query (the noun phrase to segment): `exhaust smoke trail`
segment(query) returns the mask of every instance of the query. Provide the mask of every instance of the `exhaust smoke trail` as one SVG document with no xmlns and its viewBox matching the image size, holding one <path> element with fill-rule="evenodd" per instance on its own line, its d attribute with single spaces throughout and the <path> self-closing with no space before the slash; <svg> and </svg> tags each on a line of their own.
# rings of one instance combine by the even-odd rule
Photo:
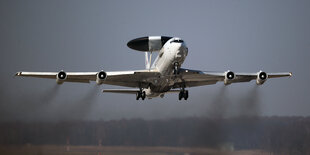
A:
<svg viewBox="0 0 310 155">
<path fill-rule="evenodd" d="M 227 134 L 225 130 L 227 130 L 223 128 L 224 119 L 225 119 L 228 108 L 227 90 L 226 86 L 222 85 L 219 89 L 212 97 L 214 97 L 208 100 L 204 99 L 204 101 L 210 102 L 208 103 L 203 103 L 208 105 L 207 108 L 206 113 L 207 119 L 205 119 L 206 123 L 204 124 L 200 124 L 194 129 L 198 131 L 196 137 L 195 135 L 195 140 L 199 141 L 208 147 L 219 148 L 221 148 L 223 142 L 225 142 L 227 138 Z"/>
<path fill-rule="evenodd" d="M 59 91 L 59 87 L 58 85 L 54 85 L 53 87 L 45 89 L 45 90 L 40 92 L 18 91 L 18 90 L 10 93 L 9 97 L 6 98 L 6 100 L 2 100 L 0 105 L 1 109 L 6 109 L 1 112 L 5 114 L 5 117 L 1 117 L 0 121 L 23 120 L 27 121 L 34 120 L 40 120 L 44 118 L 49 110 L 49 108 L 56 97 Z"/>
<path fill-rule="evenodd" d="M 254 87 L 244 93 L 241 90 L 230 93 L 229 94 L 226 86 L 222 86 L 217 93 L 215 93 L 207 110 L 208 119 L 206 119 L 208 126 L 201 124 L 197 129 L 198 131 L 196 139 L 201 141 L 205 141 L 205 144 L 212 147 L 217 148 L 224 151 L 221 153 L 225 154 L 225 150 L 229 150 L 231 145 L 230 138 L 236 131 L 242 131 L 246 132 L 251 133 L 255 131 L 260 130 L 260 122 L 258 117 L 261 113 L 261 108 L 259 100 L 260 95 L 258 86 L 256 84 Z M 227 128 L 230 119 L 234 119 L 234 117 L 239 117 L 241 121 L 239 125 Z M 210 122 L 212 122 L 212 126 L 210 126 Z M 213 143 L 208 143 L 211 141 Z"/>
<path fill-rule="evenodd" d="M 239 116 L 256 117 L 261 115 L 261 110 L 260 97 L 259 86 L 256 85 L 252 87 L 244 97 L 240 97 L 237 101 L 237 107 L 238 111 L 237 115 Z"/>
<path fill-rule="evenodd" d="M 43 104 L 49 104 L 54 100 L 57 95 L 59 91 L 60 86 L 57 84 L 56 84 L 50 89 L 49 89 L 41 94 L 39 98 L 39 102 Z"/>
<path fill-rule="evenodd" d="M 239 90 L 235 88 L 234 89 L 231 93 L 228 93 L 226 86 L 222 86 L 219 91 L 219 92 L 214 95 L 214 98 L 210 104 L 209 109 L 207 110 L 209 118 L 225 118 L 236 117 L 245 116 L 249 117 L 254 116 L 259 116 L 261 113 L 260 94 L 259 90 L 259 86 L 255 85 L 252 87 L 248 89 L 250 90 Z"/>
<path fill-rule="evenodd" d="M 227 100 L 228 102 L 227 95 L 226 86 L 222 85 L 219 91 L 220 92 L 217 92 L 210 104 L 210 106 L 207 110 L 207 116 L 213 119 L 221 119 L 225 116 L 228 109 L 227 108 Z"/>
<path fill-rule="evenodd" d="M 89 92 L 80 98 L 76 98 L 76 100 L 74 101 L 70 101 L 73 99 L 70 99 L 69 104 L 63 104 L 65 105 L 62 110 L 62 116 L 61 120 L 76 120 L 87 119 L 87 116 L 91 110 L 92 106 L 94 105 L 100 91 L 99 90 L 100 87 L 96 85 L 94 87 L 89 90 Z"/>
<path fill-rule="evenodd" d="M 22 102 L 30 107 L 34 106 L 38 107 L 45 105 L 47 105 L 51 103 L 56 97 L 59 91 L 60 86 L 57 84 L 55 84 L 52 88 L 48 88 L 45 90 L 41 92 L 33 94 L 29 94 L 28 92 L 25 92 L 21 94 L 18 95 L 20 96 L 16 96 L 21 100 L 18 101 Z M 32 107 L 34 108 L 36 107 Z"/>
</svg>

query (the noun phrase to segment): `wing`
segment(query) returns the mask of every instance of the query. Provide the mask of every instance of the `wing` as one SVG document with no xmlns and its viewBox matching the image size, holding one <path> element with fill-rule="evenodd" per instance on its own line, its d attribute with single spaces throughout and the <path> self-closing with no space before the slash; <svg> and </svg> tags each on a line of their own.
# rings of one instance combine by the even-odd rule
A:
<svg viewBox="0 0 310 155">
<path fill-rule="evenodd" d="M 178 80 L 173 87 L 175 88 L 186 87 L 193 87 L 207 85 L 215 84 L 220 81 L 222 81 L 226 84 L 236 83 L 243 82 L 248 82 L 252 80 L 257 80 L 257 82 L 262 82 L 256 84 L 261 84 L 265 82 L 268 78 L 276 78 L 283 77 L 292 76 L 292 73 L 288 72 L 278 73 L 266 73 L 267 74 L 266 79 L 260 80 L 259 77 L 260 73 L 265 73 L 263 72 L 262 71 L 255 73 L 232 73 L 234 74 L 234 78 L 230 80 L 226 78 L 227 74 L 230 71 L 224 72 L 203 71 L 198 70 L 182 69 L 180 69 L 180 73 L 178 77 Z"/>
<path fill-rule="evenodd" d="M 105 80 L 102 81 L 102 83 L 112 85 L 122 86 L 129 87 L 136 87 L 147 88 L 149 83 L 149 79 L 153 78 L 160 74 L 160 73 L 155 70 L 138 70 L 134 71 L 121 71 L 105 72 L 107 76 Z M 75 82 L 88 83 L 91 81 L 96 81 L 98 72 L 66 72 L 66 78 L 60 81 L 63 82 Z M 16 75 L 17 76 L 33 77 L 42 78 L 54 79 L 59 80 L 57 76 L 59 72 L 17 72 Z"/>
<path fill-rule="evenodd" d="M 97 72 L 66 72 L 67 76 L 64 82 L 75 82 L 88 83 L 96 79 Z M 14 75 L 17 76 L 31 77 L 42 78 L 53 79 L 57 79 L 57 74 L 60 72 L 18 72 Z"/>
<path fill-rule="evenodd" d="M 114 93 L 129 94 L 135 94 L 139 92 L 139 89 L 105 89 L 101 92 L 106 93 Z"/>
</svg>

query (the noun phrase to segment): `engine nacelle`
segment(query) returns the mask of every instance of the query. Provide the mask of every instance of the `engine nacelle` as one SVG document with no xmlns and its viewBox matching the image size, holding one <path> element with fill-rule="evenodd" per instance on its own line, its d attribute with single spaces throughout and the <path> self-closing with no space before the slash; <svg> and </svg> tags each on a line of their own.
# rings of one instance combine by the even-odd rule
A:
<svg viewBox="0 0 310 155">
<path fill-rule="evenodd" d="M 235 76 L 234 72 L 227 70 L 229 71 L 225 72 L 225 75 L 224 84 L 227 85 L 231 84 L 233 79 L 235 78 Z"/>
<path fill-rule="evenodd" d="M 103 71 L 98 72 L 96 78 L 96 82 L 98 85 L 102 84 L 107 77 L 107 73 L 102 70 Z"/>
<path fill-rule="evenodd" d="M 66 71 L 65 73 L 62 69 L 58 74 L 57 72 L 56 79 L 57 84 L 61 84 L 66 80 L 67 76 Z"/>
<path fill-rule="evenodd" d="M 257 85 L 262 85 L 268 78 L 268 76 L 266 72 L 261 71 L 257 73 L 257 77 L 256 82 Z"/>
</svg>

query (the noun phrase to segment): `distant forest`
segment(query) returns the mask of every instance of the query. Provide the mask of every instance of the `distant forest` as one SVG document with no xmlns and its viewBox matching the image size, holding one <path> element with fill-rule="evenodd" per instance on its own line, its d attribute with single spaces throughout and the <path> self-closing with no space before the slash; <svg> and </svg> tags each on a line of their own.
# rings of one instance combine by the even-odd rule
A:
<svg viewBox="0 0 310 155">
<path fill-rule="evenodd" d="M 310 154 L 310 117 L 245 117 L 218 119 L 192 117 L 190 118 L 183 118 L 163 120 L 144 120 L 140 119 L 101 121 L 75 121 L 53 122 L 4 122 L 0 123 L 0 145 L 17 145 L 30 144 L 39 145 L 43 144 L 64 145 L 88 145 L 123 146 L 166 146 L 189 147 L 211 147 L 223 149 L 260 149 L 268 151 L 275 154 Z"/>
</svg>

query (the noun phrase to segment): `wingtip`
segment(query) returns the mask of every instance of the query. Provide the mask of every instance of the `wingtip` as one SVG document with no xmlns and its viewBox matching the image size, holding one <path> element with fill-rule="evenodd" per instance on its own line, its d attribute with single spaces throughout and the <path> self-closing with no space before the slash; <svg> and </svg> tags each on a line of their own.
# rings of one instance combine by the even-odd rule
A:
<svg viewBox="0 0 310 155">
<path fill-rule="evenodd" d="M 22 72 L 16 72 L 15 76 L 20 76 Z"/>
</svg>

